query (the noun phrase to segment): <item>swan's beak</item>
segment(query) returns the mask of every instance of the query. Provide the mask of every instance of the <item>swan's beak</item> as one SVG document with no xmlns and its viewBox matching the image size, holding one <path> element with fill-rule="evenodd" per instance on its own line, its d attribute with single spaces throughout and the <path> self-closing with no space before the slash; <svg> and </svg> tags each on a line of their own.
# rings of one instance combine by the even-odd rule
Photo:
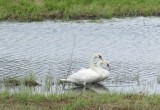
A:
<svg viewBox="0 0 160 110">
<path fill-rule="evenodd" d="M 110 71 L 110 67 L 108 63 L 107 62 L 107 66 Z"/>
</svg>

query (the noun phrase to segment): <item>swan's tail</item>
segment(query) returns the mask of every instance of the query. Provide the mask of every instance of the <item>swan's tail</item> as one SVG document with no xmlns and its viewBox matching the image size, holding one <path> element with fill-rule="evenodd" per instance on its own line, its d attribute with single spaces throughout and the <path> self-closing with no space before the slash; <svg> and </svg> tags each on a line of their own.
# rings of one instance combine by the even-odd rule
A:
<svg viewBox="0 0 160 110">
<path fill-rule="evenodd" d="M 60 82 L 65 83 L 76 83 L 75 80 L 71 79 L 60 79 Z"/>
<path fill-rule="evenodd" d="M 60 82 L 67 82 L 67 79 L 60 79 Z"/>
<path fill-rule="evenodd" d="M 63 83 L 68 82 L 74 82 L 72 80 L 68 79 L 60 79 L 60 82 L 65 82 Z"/>
</svg>

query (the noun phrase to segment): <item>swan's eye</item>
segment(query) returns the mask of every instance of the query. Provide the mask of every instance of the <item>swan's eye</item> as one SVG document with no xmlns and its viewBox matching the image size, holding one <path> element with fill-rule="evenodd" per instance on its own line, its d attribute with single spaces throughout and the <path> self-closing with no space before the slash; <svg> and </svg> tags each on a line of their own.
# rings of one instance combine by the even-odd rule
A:
<svg viewBox="0 0 160 110">
<path fill-rule="evenodd" d="M 110 67 L 108 63 L 107 64 L 108 69 Z"/>
</svg>

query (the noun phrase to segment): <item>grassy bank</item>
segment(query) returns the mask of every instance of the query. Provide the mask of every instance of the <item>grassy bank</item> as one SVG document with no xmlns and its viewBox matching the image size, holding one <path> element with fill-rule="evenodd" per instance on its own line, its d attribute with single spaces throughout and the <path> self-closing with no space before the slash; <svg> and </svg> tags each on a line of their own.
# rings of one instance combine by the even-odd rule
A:
<svg viewBox="0 0 160 110">
<path fill-rule="evenodd" d="M 160 100 L 160 95 L 150 95 L 150 96 L 142 94 L 121 94 L 115 93 L 109 94 L 111 93 L 105 94 L 99 94 L 87 93 L 71 95 L 72 94 L 54 95 L 50 95 L 46 96 L 41 94 L 33 94 L 25 92 L 12 95 L 11 95 L 7 92 L 2 92 L 4 93 L 0 93 L 0 109 L 3 110 L 85 110 L 83 109 L 90 110 L 159 110 L 160 108 L 160 104 L 159 106 Z"/>
<path fill-rule="evenodd" d="M 135 16 L 159 16 L 160 14 L 160 0 L 99 0 L 49 0 L 0 0 L 0 20 L 7 20 L 28 21 L 35 21 L 47 19 L 66 19 L 64 20 L 73 19 L 89 19 L 108 18 L 114 17 Z"/>
</svg>

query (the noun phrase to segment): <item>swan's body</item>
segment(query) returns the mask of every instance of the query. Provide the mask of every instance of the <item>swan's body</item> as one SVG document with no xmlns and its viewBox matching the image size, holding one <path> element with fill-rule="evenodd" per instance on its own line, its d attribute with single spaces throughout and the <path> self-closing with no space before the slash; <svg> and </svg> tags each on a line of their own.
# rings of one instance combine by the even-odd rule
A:
<svg viewBox="0 0 160 110">
<path fill-rule="evenodd" d="M 86 83 L 89 83 L 96 82 L 96 81 L 101 79 L 101 75 L 98 74 L 98 73 L 94 71 L 90 68 L 88 69 L 82 69 L 75 73 L 74 73 L 67 77 L 67 79 L 60 79 L 60 81 L 73 83 L 78 84 L 83 84 L 85 87 Z"/>
<path fill-rule="evenodd" d="M 102 56 L 99 54 L 97 53 L 93 55 L 90 61 L 90 68 L 86 69 L 87 68 L 83 68 L 77 72 L 70 75 L 65 79 L 60 79 L 61 82 L 67 82 L 79 84 L 84 84 L 82 85 L 86 86 L 86 83 L 90 83 L 95 82 L 98 80 L 100 80 L 101 76 L 99 73 L 101 71 L 98 69 L 97 68 L 94 64 L 95 59 L 98 58 L 102 60 Z"/>
</svg>

